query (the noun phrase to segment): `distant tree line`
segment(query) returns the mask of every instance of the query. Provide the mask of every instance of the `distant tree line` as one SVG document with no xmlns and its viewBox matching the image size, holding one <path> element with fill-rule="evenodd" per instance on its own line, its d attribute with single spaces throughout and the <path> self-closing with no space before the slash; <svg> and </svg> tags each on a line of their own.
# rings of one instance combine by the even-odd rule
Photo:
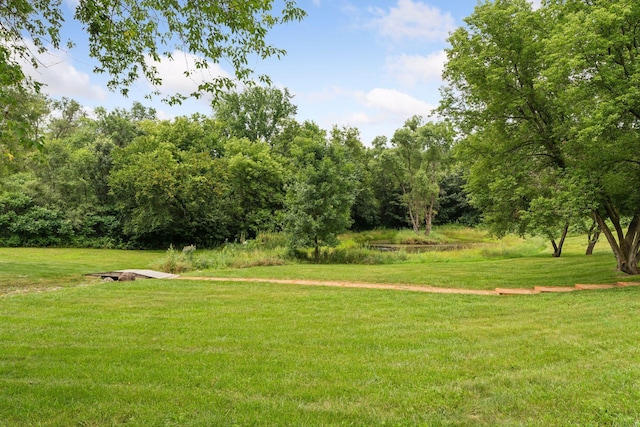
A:
<svg viewBox="0 0 640 427">
<path fill-rule="evenodd" d="M 5 154 L 0 162 L 0 246 L 75 246 L 141 248 L 161 248 L 191 244 L 206 247 L 253 238 L 260 231 L 288 231 L 293 247 L 316 247 L 335 243 L 337 234 L 348 229 L 363 230 L 381 227 L 397 228 L 412 225 L 417 232 L 428 232 L 431 224 L 446 223 L 475 224 L 479 219 L 478 212 L 467 204 L 463 176 L 450 157 L 452 138 L 451 128 L 444 124 L 425 123 L 418 117 L 409 119 L 390 141 L 378 137 L 370 147 L 362 143 L 357 129 L 335 127 L 326 132 L 313 122 L 298 123 L 295 119 L 296 109 L 288 90 L 255 87 L 223 97 L 212 116 L 196 115 L 168 120 L 158 120 L 155 111 L 135 102 L 130 110 L 98 108 L 89 118 L 81 105 L 72 99 L 50 100 L 34 93 L 24 97 L 22 104 L 33 137 L 41 141 L 41 150 L 29 144 L 5 144 Z"/>
</svg>

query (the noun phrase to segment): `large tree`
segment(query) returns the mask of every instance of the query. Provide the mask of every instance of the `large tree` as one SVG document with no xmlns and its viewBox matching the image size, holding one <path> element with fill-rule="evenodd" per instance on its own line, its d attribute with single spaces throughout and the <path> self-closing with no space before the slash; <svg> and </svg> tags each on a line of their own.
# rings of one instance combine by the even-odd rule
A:
<svg viewBox="0 0 640 427">
<path fill-rule="evenodd" d="M 126 147 L 113 150 L 113 168 L 109 177 L 109 182 L 117 209 L 122 213 L 124 232 L 137 246 L 156 247 L 186 244 L 209 246 L 222 242 L 227 237 L 231 210 L 226 166 L 221 159 L 211 157 L 209 150 L 203 149 L 197 140 L 191 140 L 193 133 L 184 131 L 192 127 L 185 125 L 183 117 L 172 122 L 148 122 L 144 124 L 144 135 L 137 137 Z"/>
<path fill-rule="evenodd" d="M 471 16 L 465 19 L 467 26 L 459 28 L 450 37 L 451 48 L 447 50 L 448 60 L 444 75 L 448 85 L 444 89 L 440 110 L 457 124 L 464 137 L 457 154 L 469 173 L 468 186 L 474 203 L 482 210 L 485 220 L 498 235 L 513 231 L 521 233 L 540 230 L 532 219 L 541 220 L 542 213 L 533 211 L 550 206 L 542 201 L 554 196 L 549 184 L 560 185 L 553 180 L 567 167 L 566 155 L 562 149 L 564 138 L 562 133 L 564 117 L 558 110 L 557 98 L 540 85 L 545 59 L 542 55 L 544 37 L 551 25 L 524 0 L 500 0 L 478 4 Z M 559 230 L 559 242 L 563 241 L 567 229 L 567 215 L 556 215 L 564 206 L 555 206 L 554 215 L 544 215 L 554 223 L 546 223 L 542 234 L 548 236 L 556 249 L 553 255 L 560 256 L 562 245 L 557 245 L 554 230 Z"/>
<path fill-rule="evenodd" d="M 637 86 L 638 76 L 635 69 L 638 41 L 633 29 L 637 27 L 640 7 L 625 1 L 554 1 L 534 11 L 526 0 L 498 0 L 479 4 L 464 26 L 453 32 L 444 75 L 447 82 L 440 110 L 454 121 L 463 134 L 461 157 L 470 170 L 469 185 L 475 200 L 487 200 L 488 213 L 498 220 L 526 227 L 566 230 L 565 221 L 577 212 L 591 209 L 618 258 L 618 269 L 628 273 L 638 273 L 638 249 L 640 245 L 640 206 L 637 186 L 628 187 L 624 183 L 639 182 Z M 625 214 L 629 216 L 627 232 L 622 229 Z M 606 219 L 611 220 L 614 230 L 608 229 Z"/>
<path fill-rule="evenodd" d="M 549 66 L 545 76 L 549 90 L 558 93 L 562 100 L 566 115 L 571 118 L 566 146 L 579 161 L 575 170 L 588 184 L 595 203 L 593 216 L 614 252 L 620 271 L 639 275 L 638 263 L 640 256 L 640 112 L 640 3 L 626 0 L 563 1 L 553 0 L 543 12 L 558 21 L 547 43 L 546 55 L 549 59 Z"/>
<path fill-rule="evenodd" d="M 440 190 L 438 184 L 445 166 L 447 155 L 451 147 L 453 135 L 447 123 L 423 123 L 422 117 L 415 116 L 405 122 L 404 126 L 395 132 L 391 140 L 392 148 L 385 152 L 383 160 L 391 172 L 396 182 L 402 190 L 404 204 L 407 209 L 412 227 L 415 232 L 419 233 L 424 223 L 424 234 L 429 236 L 435 214 Z"/>
<path fill-rule="evenodd" d="M 282 214 L 285 193 L 284 189 L 286 172 L 279 157 L 271 153 L 268 145 L 264 142 L 253 142 L 243 138 L 239 139 L 233 138 L 225 143 L 225 158 L 230 190 L 230 197 L 233 201 L 234 220 L 241 242 L 248 238 L 255 238 L 259 231 L 273 231 L 281 226 Z"/>
<path fill-rule="evenodd" d="M 320 254 L 320 246 L 326 245 L 333 246 L 337 243 L 337 235 L 347 229 L 351 222 L 351 210 L 355 197 L 356 184 L 355 167 L 348 159 L 344 146 L 327 141 L 325 133 L 313 123 L 305 123 L 299 134 L 293 142 L 292 152 L 296 169 L 295 175 L 287 190 L 285 206 L 286 212 L 285 230 L 290 234 L 291 247 L 314 247 L 314 257 L 318 262 Z"/>
</svg>

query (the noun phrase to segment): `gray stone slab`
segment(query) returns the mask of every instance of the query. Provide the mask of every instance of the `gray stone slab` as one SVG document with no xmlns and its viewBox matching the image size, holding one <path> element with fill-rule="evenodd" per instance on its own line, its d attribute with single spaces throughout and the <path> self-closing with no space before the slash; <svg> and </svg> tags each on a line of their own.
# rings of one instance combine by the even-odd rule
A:
<svg viewBox="0 0 640 427">
<path fill-rule="evenodd" d="M 142 269 L 127 269 L 125 270 L 118 270 L 115 272 L 120 273 L 129 272 L 133 273 L 138 277 L 143 278 L 166 279 L 170 279 L 179 277 L 178 275 L 167 273 L 152 270 Z"/>
</svg>

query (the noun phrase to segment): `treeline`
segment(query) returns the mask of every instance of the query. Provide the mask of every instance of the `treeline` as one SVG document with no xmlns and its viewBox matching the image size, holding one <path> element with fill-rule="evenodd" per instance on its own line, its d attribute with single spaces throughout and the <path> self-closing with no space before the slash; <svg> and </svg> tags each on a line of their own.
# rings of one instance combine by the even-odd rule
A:
<svg viewBox="0 0 640 427">
<path fill-rule="evenodd" d="M 98 108 L 90 118 L 78 102 L 68 99 L 53 101 L 38 95 L 22 96 L 13 108 L 31 135 L 3 133 L 0 138 L 3 155 L 0 166 L 0 246 L 67 246 L 137 248 L 162 248 L 192 244 L 202 247 L 212 247 L 228 241 L 241 241 L 254 237 L 259 231 L 288 231 L 294 246 L 316 247 L 334 242 L 336 234 L 349 228 L 359 230 L 382 227 L 397 228 L 411 224 L 417 232 L 429 232 L 431 224 L 454 223 L 473 224 L 479 221 L 478 211 L 470 207 L 463 189 L 464 181 L 451 156 L 452 132 L 445 124 L 424 123 L 420 117 L 411 118 L 390 141 L 378 137 L 370 147 L 362 143 L 357 129 L 335 127 L 327 132 L 312 122 L 299 123 L 295 118 L 296 109 L 288 90 L 257 87 L 224 97 L 212 116 L 197 115 L 159 121 L 155 111 L 135 102 L 130 110 Z M 32 145 L 12 141 L 34 141 Z"/>
</svg>

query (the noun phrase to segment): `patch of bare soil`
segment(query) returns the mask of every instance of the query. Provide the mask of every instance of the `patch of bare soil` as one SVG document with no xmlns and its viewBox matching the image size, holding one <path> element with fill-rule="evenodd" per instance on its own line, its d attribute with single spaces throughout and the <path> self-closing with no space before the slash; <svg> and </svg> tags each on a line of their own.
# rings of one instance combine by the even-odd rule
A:
<svg viewBox="0 0 640 427">
<path fill-rule="evenodd" d="M 568 292 L 586 290 L 619 288 L 631 286 L 640 286 L 640 282 L 620 282 L 610 285 L 575 285 L 575 287 L 536 287 L 532 289 L 504 288 L 497 288 L 493 290 L 481 290 L 410 285 L 367 283 L 340 281 L 327 281 L 292 279 L 237 278 L 201 277 L 191 277 L 186 276 L 175 278 L 182 280 L 248 282 L 272 283 L 314 286 L 322 286 L 356 288 L 399 290 L 418 292 L 446 294 L 489 295 L 497 296 L 500 295 L 528 295 L 544 293 L 551 293 Z"/>
</svg>

